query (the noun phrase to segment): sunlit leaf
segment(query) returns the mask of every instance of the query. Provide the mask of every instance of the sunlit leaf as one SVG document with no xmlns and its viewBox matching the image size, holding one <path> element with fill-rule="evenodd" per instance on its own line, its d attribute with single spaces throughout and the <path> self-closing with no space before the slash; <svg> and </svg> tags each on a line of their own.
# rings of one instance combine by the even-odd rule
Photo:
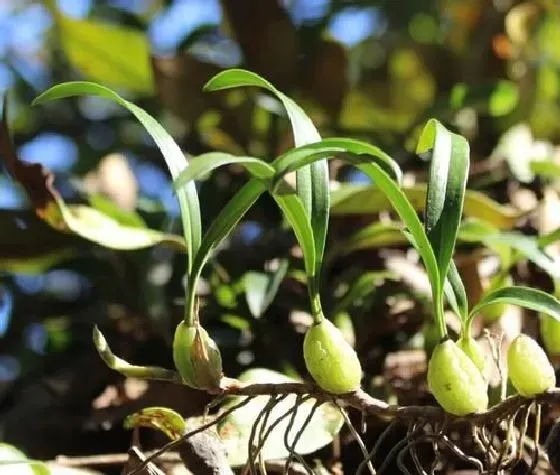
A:
<svg viewBox="0 0 560 475">
<path fill-rule="evenodd" d="M 165 407 L 148 407 L 126 417 L 124 424 L 125 429 L 131 429 L 135 427 L 146 427 L 161 431 L 172 440 L 177 440 L 184 434 L 186 427 L 185 421 L 183 417 L 173 410 Z"/>
<path fill-rule="evenodd" d="M 425 221 L 425 228 L 438 262 L 440 285 L 443 287 L 453 253 L 457 234 L 462 215 L 464 197 L 469 167 L 469 147 L 467 141 L 461 136 L 451 133 L 441 124 L 437 121 L 432 119 L 427 124 L 419 140 L 417 150 L 419 154 L 431 152 L 429 179 L 426 198 Z"/>
<path fill-rule="evenodd" d="M 275 169 L 268 163 L 253 157 L 237 156 L 226 153 L 218 152 L 211 152 L 197 156 L 192 159 L 190 164 L 177 178 L 174 182 L 173 186 L 177 190 L 186 185 L 189 181 L 196 180 L 202 177 L 217 168 L 226 165 L 235 164 L 240 165 L 247 169 L 251 175 L 257 178 L 265 180 L 270 179 L 274 176 Z"/>
<path fill-rule="evenodd" d="M 180 251 L 186 251 L 185 242 L 181 237 L 163 233 L 146 228 L 123 226 L 119 222 L 94 208 L 78 205 L 65 205 L 61 203 L 60 210 L 65 224 L 69 230 L 84 238 L 109 248 L 120 250 L 131 250 L 151 247 L 157 244 L 163 244 L 170 245 Z"/>
<path fill-rule="evenodd" d="M 400 169 L 394 160 L 379 148 L 368 143 L 352 139 L 334 137 L 320 140 L 320 141 L 294 148 L 280 156 L 272 163 L 277 172 L 276 179 L 280 179 L 286 174 L 298 169 L 302 166 L 313 163 L 323 158 L 330 158 L 336 154 L 345 154 L 341 158 L 357 166 L 366 173 L 369 164 L 373 162 L 380 166 L 385 172 L 398 182 L 400 182 L 402 175 Z"/>
<path fill-rule="evenodd" d="M 390 202 L 378 187 L 370 186 L 345 184 L 332 192 L 332 206 L 331 213 L 336 216 L 367 214 L 373 214 L 382 211 L 390 210 Z M 465 194 L 465 200 L 463 212 L 465 217 L 472 217 L 487 221 L 499 229 L 512 229 L 516 223 L 524 214 L 507 206 L 501 205 L 479 192 L 467 190 Z M 416 210 L 421 211 L 425 210 L 426 191 L 427 187 L 424 183 L 410 187 L 404 187 L 403 192 Z"/>
<path fill-rule="evenodd" d="M 469 85 L 465 83 L 456 84 L 452 89 L 448 101 L 444 101 L 437 105 L 445 111 L 451 109 L 459 109 L 467 107 L 482 111 L 488 111 L 491 116 L 498 117 L 509 114 L 517 105 L 519 98 L 519 90 L 516 84 L 510 81 L 502 80 L 495 83 L 476 85 Z"/>
<path fill-rule="evenodd" d="M 297 192 L 311 225 L 315 249 L 315 255 L 314 259 L 316 266 L 312 274 L 318 280 L 324 251 L 329 218 L 330 200 L 328 169 L 327 160 L 322 159 L 308 166 L 297 168 Z M 296 147 L 320 141 L 321 137 L 313 123 L 301 108 L 292 100 L 263 78 L 254 73 L 239 69 L 232 69 L 218 74 L 207 83 L 205 90 L 218 90 L 242 86 L 251 86 L 263 88 L 274 94 L 283 104 L 291 122 Z"/>
<path fill-rule="evenodd" d="M 93 330 L 93 342 L 101 358 L 108 367 L 126 376 L 147 379 L 153 379 L 178 382 L 180 379 L 177 373 L 174 371 L 158 367 L 146 367 L 133 365 L 113 354 L 105 338 L 96 325 Z"/>
<path fill-rule="evenodd" d="M 143 110 L 132 103 L 124 99 L 113 91 L 103 86 L 88 82 L 67 82 L 53 87 L 43 93 L 34 100 L 34 104 L 40 104 L 52 100 L 76 96 L 92 95 L 114 101 L 127 109 L 142 123 L 160 149 L 173 178 L 175 180 L 187 165 L 187 160 L 178 146 L 172 138 L 155 119 Z M 192 262 L 200 246 L 201 234 L 201 225 L 200 210 L 197 193 L 194 183 L 190 182 L 177 193 L 180 205 L 184 231 L 189 257 L 189 271 L 192 266 Z"/>
<path fill-rule="evenodd" d="M 447 296 L 454 309 L 461 317 L 466 318 L 466 297 L 464 287 L 458 272 L 453 265 L 450 273 L 450 268 L 458 231 L 462 216 L 465 191 L 470 161 L 468 143 L 464 138 L 449 131 L 439 122 L 433 119 L 426 125 L 419 139 L 417 150 L 417 154 L 431 153 L 430 167 L 425 210 L 425 228 L 438 263 L 439 275 L 439 287 Z M 439 302 L 434 302 L 436 318 L 445 334 L 445 327 L 443 323 L 443 293 Z M 454 295 L 449 299 L 450 293 L 449 288 Z M 446 281 L 451 285 L 446 288 Z M 432 281 L 432 288 L 436 285 Z"/>
<path fill-rule="evenodd" d="M 422 223 L 419 219 L 415 210 L 401 188 L 375 163 L 370 163 L 367 168 L 363 169 L 376 185 L 377 189 L 382 191 L 407 228 L 407 238 L 413 243 L 420 255 L 424 263 L 429 279 L 432 284 L 432 291 L 434 300 L 438 300 L 442 289 L 440 283 L 438 264 Z"/>
<path fill-rule="evenodd" d="M 153 93 L 154 83 L 150 58 L 150 47 L 145 34 L 121 25 L 116 25 L 88 20 L 70 18 L 57 11 L 54 16 L 60 37 L 60 44 L 65 54 L 73 66 L 88 79 L 100 82 L 107 85 L 147 94 Z"/>
<path fill-rule="evenodd" d="M 15 180 L 21 184 L 30 198 L 36 214 L 53 228 L 66 233 L 72 233 L 105 247 L 120 250 L 129 250 L 140 249 L 160 244 L 170 245 L 183 252 L 185 251 L 185 241 L 178 236 L 163 233 L 147 228 L 139 216 L 132 212 L 126 212 L 117 208 L 113 203 L 100 197 L 92 197 L 95 208 L 82 205 L 67 205 L 53 185 L 54 175 L 40 164 L 23 162 L 19 157 L 11 140 L 7 123 L 7 109 L 5 103 L 0 133 L 0 150 L 8 170 Z M 52 258 L 50 254 L 57 250 L 51 248 L 41 254 L 42 243 L 37 243 L 37 255 L 42 259 L 35 264 L 47 265 Z M 69 241 L 61 238 L 60 242 Z"/>
<path fill-rule="evenodd" d="M 500 289 L 485 295 L 471 311 L 469 317 L 471 320 L 487 306 L 498 303 L 503 303 L 516 305 L 548 315 L 559 321 L 560 321 L 560 301 L 555 297 L 539 290 L 527 287 L 515 286 Z"/>
<path fill-rule="evenodd" d="M 266 396 L 259 396 L 227 417 L 218 425 L 218 432 L 226 448 L 228 455 L 228 459 L 233 466 L 240 466 L 246 464 L 248 453 L 248 442 L 253 424 L 270 398 Z M 342 427 L 343 418 L 338 409 L 329 403 L 320 406 L 316 411 L 297 444 L 294 450 L 301 455 L 311 453 L 330 443 Z M 290 417 L 285 417 L 272 431 L 263 448 L 262 455 L 265 460 L 285 458 L 288 454 L 284 444 L 284 434 L 288 427 Z M 257 383 L 275 383 L 279 384 L 298 381 L 268 369 L 255 368 L 244 373 L 238 378 L 246 384 Z M 291 442 L 309 414 L 316 400 L 312 399 L 299 406 L 292 429 L 289 434 L 289 441 Z M 271 411 L 266 427 L 268 428 L 280 417 L 293 406 L 296 401 L 296 395 L 289 395 Z M 228 402 L 227 407 L 236 403 L 241 400 L 237 397 Z"/>
<path fill-rule="evenodd" d="M 88 200 L 91 206 L 91 207 L 112 218 L 120 224 L 128 227 L 147 228 L 146 222 L 144 220 L 139 214 L 132 210 L 123 209 L 110 199 L 98 193 L 88 194 Z"/>
<path fill-rule="evenodd" d="M 537 161 L 533 161 L 529 164 L 531 169 L 535 174 L 543 176 L 547 178 L 560 179 L 560 163 L 555 162 L 550 160 L 539 160 Z"/>
<path fill-rule="evenodd" d="M 0 475 L 51 475 L 51 472 L 44 462 L 28 459 L 24 453 L 12 445 L 4 443 L 0 443 Z"/>
</svg>

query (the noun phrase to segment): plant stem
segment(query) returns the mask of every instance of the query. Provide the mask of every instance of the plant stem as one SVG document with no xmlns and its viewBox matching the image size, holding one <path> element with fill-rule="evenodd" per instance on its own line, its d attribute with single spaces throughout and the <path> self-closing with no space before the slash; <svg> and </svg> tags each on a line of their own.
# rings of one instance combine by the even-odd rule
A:
<svg viewBox="0 0 560 475">
<path fill-rule="evenodd" d="M 445 321 L 443 301 L 443 294 L 441 289 L 436 289 L 433 293 L 434 306 L 436 323 L 438 328 L 439 336 L 441 341 L 447 338 L 447 331 Z"/>
<path fill-rule="evenodd" d="M 197 275 L 188 275 L 187 289 L 185 295 L 185 309 L 184 320 L 186 324 L 190 327 L 194 326 L 195 318 L 198 318 L 196 310 L 195 312 L 196 292 L 196 286 L 200 273 L 197 273 Z"/>
<path fill-rule="evenodd" d="M 320 295 L 318 278 L 315 276 L 309 276 L 308 281 L 308 289 L 310 301 L 314 324 L 318 324 L 322 322 L 325 318 L 322 310 Z"/>
</svg>

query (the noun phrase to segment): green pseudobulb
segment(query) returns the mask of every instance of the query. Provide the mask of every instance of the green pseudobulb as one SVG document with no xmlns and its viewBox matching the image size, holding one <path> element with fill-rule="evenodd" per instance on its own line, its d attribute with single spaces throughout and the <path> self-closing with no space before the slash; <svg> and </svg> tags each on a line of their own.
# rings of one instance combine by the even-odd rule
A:
<svg viewBox="0 0 560 475">
<path fill-rule="evenodd" d="M 545 314 L 541 314 L 540 321 L 540 332 L 546 351 L 552 355 L 560 355 L 560 322 L 551 316 Z"/>
<path fill-rule="evenodd" d="M 222 375 L 222 362 L 220 352 L 216 344 L 209 336 L 205 329 L 198 324 L 190 326 L 183 321 L 176 327 L 173 344 L 173 357 L 176 368 L 185 384 L 196 389 L 215 390 L 219 389 Z"/>
<path fill-rule="evenodd" d="M 531 397 L 540 394 L 556 385 L 556 378 L 554 369 L 550 363 L 545 352 L 538 344 L 535 340 L 524 334 L 521 334 L 513 340 L 508 350 L 507 360 L 509 376 L 514 387 L 522 396 Z"/>
<path fill-rule="evenodd" d="M 476 340 L 471 337 L 461 337 L 457 342 L 457 346 L 470 358 L 484 376 L 486 369 L 486 355 L 482 347 Z"/>
<path fill-rule="evenodd" d="M 324 319 L 319 323 L 315 324 L 307 331 L 304 341 L 304 357 L 307 369 L 319 387 L 328 392 L 335 394 L 341 394 L 354 391 L 359 388 L 362 375 L 362 370 L 357 354 L 344 338 L 343 334 L 328 320 Z"/>
<path fill-rule="evenodd" d="M 466 353 L 458 347 L 456 343 L 450 340 L 446 340 L 438 345 L 434 350 L 428 365 L 428 387 L 438 402 L 448 413 L 459 416 L 484 411 L 488 405 L 487 388 L 480 371 Z"/>
</svg>

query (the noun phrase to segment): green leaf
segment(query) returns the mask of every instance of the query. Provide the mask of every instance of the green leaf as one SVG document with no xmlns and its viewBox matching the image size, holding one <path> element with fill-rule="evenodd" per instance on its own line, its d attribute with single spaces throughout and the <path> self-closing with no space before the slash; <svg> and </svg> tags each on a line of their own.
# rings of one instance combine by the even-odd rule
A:
<svg viewBox="0 0 560 475">
<path fill-rule="evenodd" d="M 261 317 L 272 302 L 278 291 L 280 285 L 285 276 L 290 262 L 286 259 L 282 259 L 276 270 L 265 273 L 255 272 L 247 272 L 244 277 L 244 281 L 245 293 L 248 306 L 251 313 L 254 317 Z"/>
<path fill-rule="evenodd" d="M 539 160 L 530 162 L 530 168 L 533 173 L 549 178 L 556 179 L 560 179 L 560 164 L 550 160 Z"/>
<path fill-rule="evenodd" d="M 295 195 L 273 195 L 273 196 L 293 230 L 302 249 L 303 253 L 306 272 L 309 277 L 314 277 L 316 269 L 316 259 L 315 244 L 313 238 L 313 231 L 311 227 L 304 208 L 299 196 Z"/>
<path fill-rule="evenodd" d="M 146 248 L 159 244 L 169 245 L 182 252 L 186 250 L 185 242 L 181 237 L 145 228 L 126 226 L 121 224 L 115 219 L 91 207 L 79 205 L 67 205 L 59 203 L 60 210 L 64 223 L 69 230 L 82 237 L 105 247 L 118 250 L 133 250 Z"/>
<path fill-rule="evenodd" d="M 453 260 L 451 260 L 449 267 L 446 281 L 444 285 L 444 291 L 451 306 L 455 313 L 460 317 L 462 321 L 466 321 L 468 317 L 468 302 L 463 282 Z"/>
<path fill-rule="evenodd" d="M 518 103 L 519 97 L 519 90 L 516 84 L 510 81 L 501 80 L 495 83 L 487 84 L 483 84 L 471 86 L 465 83 L 458 83 L 452 89 L 446 104 L 441 104 L 443 111 L 446 112 L 450 109 L 459 109 L 467 107 L 479 110 L 487 110 L 492 116 L 497 117 L 507 115 L 515 108 Z"/>
<path fill-rule="evenodd" d="M 313 163 L 323 158 L 335 158 L 331 155 L 343 153 L 352 155 L 342 157 L 347 161 L 358 166 L 364 165 L 367 170 L 367 165 L 372 162 L 376 163 L 387 173 L 398 182 L 401 180 L 402 174 L 398 166 L 391 157 L 377 147 L 364 142 L 352 139 L 340 138 L 327 138 L 317 142 L 294 148 L 280 156 L 272 163 L 277 173 L 275 179 L 278 180 L 288 173 L 298 169 L 303 166 Z"/>
<path fill-rule="evenodd" d="M 440 301 L 442 289 L 440 281 L 438 266 L 434 253 L 423 226 L 417 215 L 415 210 L 401 188 L 375 163 L 370 163 L 368 167 L 364 170 L 368 175 L 376 184 L 377 188 L 383 192 L 407 228 L 407 237 L 412 238 L 412 242 L 418 251 L 424 263 L 431 285 L 434 302 Z"/>
<path fill-rule="evenodd" d="M 52 473 L 44 462 L 28 459 L 25 454 L 14 446 L 6 443 L 0 443 L 0 475 L 49 475 Z"/>
<path fill-rule="evenodd" d="M 500 232 L 487 223 L 482 222 L 475 220 L 469 220 L 464 222 L 461 228 L 461 237 L 463 241 L 482 242 L 489 247 L 498 246 L 507 246 L 513 249 L 547 272 L 552 278 L 560 278 L 560 264 L 545 253 L 541 248 L 541 244 L 538 238 L 526 236 L 520 233 L 514 232 Z"/>
<path fill-rule="evenodd" d="M 297 169 L 297 191 L 311 224 L 315 246 L 316 268 L 312 275 L 319 276 L 325 245 L 329 217 L 330 201 L 328 165 L 326 160 L 320 160 L 310 165 Z M 242 86 L 250 86 L 263 88 L 274 94 L 283 104 L 291 122 L 296 147 L 311 143 L 320 141 L 321 138 L 313 123 L 301 108 L 292 100 L 277 89 L 271 83 L 254 73 L 239 69 L 233 69 L 219 73 L 206 84 L 205 89 L 213 91 Z"/>
<path fill-rule="evenodd" d="M 373 214 L 391 209 L 391 204 L 382 191 L 375 186 L 367 185 L 344 184 L 332 193 L 332 203 L 331 214 L 337 216 L 367 214 Z M 524 214 L 510 207 L 501 205 L 479 192 L 466 189 L 463 213 L 465 217 L 477 218 L 490 223 L 497 228 L 505 230 L 514 228 L 517 222 Z M 427 184 L 419 184 L 409 187 L 404 187 L 403 191 L 414 208 L 418 211 L 425 211 Z"/>
<path fill-rule="evenodd" d="M 212 252 L 231 231 L 249 209 L 266 189 L 265 184 L 261 181 L 256 179 L 252 179 L 239 190 L 228 202 L 213 221 L 203 237 L 199 251 L 196 256 L 193 265 L 193 270 L 191 274 L 191 282 L 189 285 L 194 286 L 204 265 Z"/>
<path fill-rule="evenodd" d="M 545 234 L 541 236 L 537 239 L 538 241 L 539 246 L 543 248 L 560 241 L 560 228 L 557 229 L 549 233 Z"/>
<path fill-rule="evenodd" d="M 190 181 L 199 179 L 217 168 L 225 165 L 236 164 L 244 166 L 253 177 L 265 180 L 271 179 L 275 173 L 275 169 L 269 164 L 263 161 L 253 157 L 237 156 L 221 152 L 210 152 L 192 158 L 189 165 L 174 181 L 173 187 L 177 190 L 184 186 Z"/>
<path fill-rule="evenodd" d="M 382 272 L 367 272 L 360 275 L 351 285 L 347 293 L 338 301 L 333 310 L 332 314 L 336 316 L 338 314 L 346 311 L 358 301 L 364 298 L 375 291 L 376 287 L 383 278 L 391 277 L 391 273 L 384 271 Z"/>
<path fill-rule="evenodd" d="M 142 109 L 133 104 L 106 87 L 90 82 L 67 82 L 53 87 L 34 99 L 33 104 L 41 104 L 48 101 L 70 97 L 88 95 L 96 96 L 111 100 L 128 109 L 144 126 L 159 147 L 164 157 L 174 181 L 188 164 L 186 159 L 178 146 L 172 138 L 155 119 Z M 200 246 L 201 234 L 201 226 L 200 209 L 197 192 L 194 183 L 190 183 L 178 192 L 178 197 L 181 208 L 181 212 L 185 237 L 189 253 L 188 270 L 190 271 L 194 258 Z"/>
<path fill-rule="evenodd" d="M 476 315 L 480 313 L 484 307 L 497 303 L 513 304 L 548 315 L 559 321 L 560 321 L 560 301 L 553 296 L 539 290 L 527 287 L 516 286 L 502 288 L 490 293 L 484 297 L 479 302 L 471 311 L 469 315 L 469 320 L 472 321 Z"/>
<path fill-rule="evenodd" d="M 154 82 L 150 57 L 150 46 L 144 33 L 125 27 L 88 20 L 68 18 L 56 10 L 54 16 L 60 35 L 60 44 L 65 54 L 70 61 L 86 78 L 115 87 L 122 88 L 141 93 L 150 94 L 154 93 Z"/>
<path fill-rule="evenodd" d="M 108 367 L 126 376 L 147 379 L 153 379 L 178 382 L 180 381 L 178 374 L 174 371 L 158 367 L 146 367 L 133 365 L 113 354 L 105 338 L 96 326 L 94 326 L 93 333 L 93 342 L 101 358 Z"/>
<path fill-rule="evenodd" d="M 147 228 L 146 222 L 144 220 L 139 214 L 131 210 L 126 210 L 118 206 L 115 202 L 101 194 L 97 193 L 88 194 L 88 200 L 91 206 L 91 207 L 112 218 L 120 224 L 128 227 L 143 228 Z"/>
<path fill-rule="evenodd" d="M 124 424 L 125 429 L 131 429 L 135 427 L 146 427 L 161 431 L 172 440 L 177 440 L 186 432 L 186 424 L 183 417 L 173 410 L 165 407 L 148 407 L 126 417 Z"/>
<path fill-rule="evenodd" d="M 347 255 L 354 251 L 364 249 L 373 249 L 388 246 L 396 246 L 408 244 L 408 241 L 402 232 L 402 223 L 392 222 L 375 222 L 360 229 L 346 239 L 331 246 L 328 256 L 329 259 L 342 255 Z"/>
<path fill-rule="evenodd" d="M 455 246 L 456 239 L 462 215 L 464 198 L 469 166 L 469 147 L 467 141 L 462 137 L 450 132 L 436 120 L 432 119 L 426 125 L 420 137 L 417 149 L 418 155 L 431 151 L 431 159 L 425 211 L 425 227 L 438 264 L 440 281 L 440 287 L 444 285 Z"/>
<path fill-rule="evenodd" d="M 249 437 L 253 425 L 269 400 L 269 396 L 258 396 L 242 407 L 232 413 L 219 423 L 217 430 L 225 446 L 230 464 L 234 466 L 243 466 L 247 463 Z M 339 432 L 343 424 L 344 420 L 339 410 L 333 405 L 329 403 L 324 403 L 316 410 L 307 426 L 303 432 L 295 448 L 296 453 L 304 455 L 314 452 L 330 443 Z M 290 417 L 286 417 L 272 430 L 263 448 L 262 455 L 265 460 L 280 459 L 288 457 L 288 453 L 284 443 L 284 435 L 288 427 Z M 262 368 L 254 368 L 240 375 L 239 380 L 246 384 L 261 383 L 281 384 L 299 381 L 274 371 Z M 299 406 L 288 440 L 291 442 L 302 426 L 316 401 L 312 398 Z M 279 418 L 294 406 L 297 396 L 289 395 L 273 408 L 268 418 L 266 428 L 270 428 Z M 234 397 L 223 409 L 242 401 L 240 397 Z"/>
</svg>

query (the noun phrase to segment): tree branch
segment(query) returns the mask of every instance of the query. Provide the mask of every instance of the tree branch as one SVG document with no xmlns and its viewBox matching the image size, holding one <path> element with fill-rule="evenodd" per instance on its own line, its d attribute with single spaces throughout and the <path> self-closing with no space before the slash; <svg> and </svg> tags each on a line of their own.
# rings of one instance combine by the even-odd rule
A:
<svg viewBox="0 0 560 475">
<path fill-rule="evenodd" d="M 326 402 L 335 402 L 344 407 L 352 407 L 366 414 L 388 420 L 399 420 L 407 422 L 422 420 L 429 423 L 438 422 L 445 422 L 449 425 L 453 425 L 467 422 L 480 424 L 489 423 L 513 414 L 521 408 L 535 402 L 542 404 L 553 404 L 560 403 L 560 388 L 555 388 L 548 391 L 531 399 L 516 395 L 508 398 L 484 412 L 459 417 L 448 414 L 442 408 L 435 406 L 392 406 L 383 401 L 369 395 L 361 389 L 352 393 L 336 396 L 325 392 L 314 385 L 303 383 L 257 384 L 243 385 L 236 381 L 235 383 L 231 382 L 223 389 L 223 395 L 250 396 L 295 394 L 296 395 L 310 395 L 318 400 Z"/>
</svg>

